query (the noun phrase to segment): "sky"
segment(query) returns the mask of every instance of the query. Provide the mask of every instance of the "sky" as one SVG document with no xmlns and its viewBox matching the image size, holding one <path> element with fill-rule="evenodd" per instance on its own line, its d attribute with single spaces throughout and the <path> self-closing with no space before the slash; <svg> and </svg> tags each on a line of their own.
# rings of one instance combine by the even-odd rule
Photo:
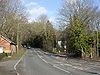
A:
<svg viewBox="0 0 100 75">
<path fill-rule="evenodd" d="M 48 17 L 50 21 L 54 23 L 58 15 L 58 12 L 62 5 L 62 1 L 64 0 L 21 0 L 26 8 L 27 8 L 27 10 L 29 13 L 29 22 L 32 22 L 30 21 L 36 20 L 37 17 L 42 14 L 46 14 Z M 99 6 L 100 8 L 100 0 L 93 0 L 95 1 L 95 5 Z M 70 0 L 72 2 L 75 0 Z"/>
<path fill-rule="evenodd" d="M 28 13 L 29 11 L 29 17 L 30 15 L 29 20 L 30 22 L 34 20 L 36 20 L 37 17 L 42 14 L 46 14 L 51 22 L 55 22 L 54 21 L 58 14 L 59 7 L 61 6 L 62 0 L 21 0 L 27 9 Z"/>
</svg>

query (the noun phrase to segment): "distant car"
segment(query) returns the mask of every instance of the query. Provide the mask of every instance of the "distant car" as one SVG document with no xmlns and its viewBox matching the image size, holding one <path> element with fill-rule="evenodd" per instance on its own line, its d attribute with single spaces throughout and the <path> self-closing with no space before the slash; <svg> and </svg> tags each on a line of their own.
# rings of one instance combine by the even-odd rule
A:
<svg viewBox="0 0 100 75">
<path fill-rule="evenodd" d="M 28 46 L 27 49 L 30 49 L 32 47 Z"/>
</svg>

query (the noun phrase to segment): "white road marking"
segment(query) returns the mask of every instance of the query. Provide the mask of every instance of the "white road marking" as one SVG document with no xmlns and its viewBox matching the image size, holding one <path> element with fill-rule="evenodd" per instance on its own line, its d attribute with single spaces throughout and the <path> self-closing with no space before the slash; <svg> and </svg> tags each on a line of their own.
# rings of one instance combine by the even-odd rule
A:
<svg viewBox="0 0 100 75">
<path fill-rule="evenodd" d="M 68 64 L 63 64 L 71 67 L 74 67 L 72 65 Z"/>
<path fill-rule="evenodd" d="M 59 64 L 63 66 L 66 65 L 76 69 L 83 70 L 83 68 L 74 66 L 70 64 L 62 64 L 60 61 Z M 40 59 L 46 63 L 50 63 L 48 62 L 44 59 L 43 60 L 43 56 L 41 56 L 37 53 L 40 52 L 38 53 L 43 54 L 39 51 L 35 52 L 37 51 L 34 51 L 38 56 Z M 56 66 L 56 68 L 62 69 L 60 68 Z M 67 71 L 65 70 L 61 69 L 64 71 Z M 54 65 L 54 67 L 55 67 L 55 66 Z"/>
<path fill-rule="evenodd" d="M 41 60 L 45 62 L 46 63 L 50 63 L 48 62 L 44 59 L 43 60 L 43 56 L 40 56 L 35 50 L 35 52 Z M 39 50 L 38 52 L 40 52 Z"/>
<path fill-rule="evenodd" d="M 99 75 L 100 75 L 100 73 L 98 73 Z"/>
<path fill-rule="evenodd" d="M 44 56 L 40 56 L 41 60 L 43 57 Z"/>
<path fill-rule="evenodd" d="M 83 64 L 76 63 L 72 63 L 75 65 L 80 65 L 81 66 Z"/>
<path fill-rule="evenodd" d="M 67 73 L 71 73 L 70 72 L 59 67 L 55 65 L 52 66 L 58 69 Z"/>
<path fill-rule="evenodd" d="M 43 54 L 45 54 L 43 52 L 39 51 L 38 52 L 38 53 Z"/>
<path fill-rule="evenodd" d="M 26 51 L 23 55 L 17 62 L 14 66 L 14 70 L 18 73 L 17 74 L 18 75 L 20 74 L 17 72 L 16 66 L 17 68 L 17 66 L 23 58 L 28 51 Z"/>
<path fill-rule="evenodd" d="M 62 64 L 62 62 L 58 62 L 57 60 L 56 64 Z"/>
<path fill-rule="evenodd" d="M 61 63 L 60 65 L 64 66 L 65 65 Z"/>
<path fill-rule="evenodd" d="M 62 65 L 66 65 L 76 69 L 83 70 L 83 68 L 74 66 L 70 64 L 64 64 Z"/>
<path fill-rule="evenodd" d="M 40 51 L 36 52 L 37 51 L 34 51 L 38 56 L 41 60 L 48 64 L 49 62 L 48 63 L 45 59 L 41 58 L 44 56 L 40 56 L 38 53 L 38 52 L 41 53 Z M 71 73 L 70 72 L 61 68 L 56 66 L 57 65 L 54 65 L 52 66 L 58 69 L 67 73 Z M 60 64 L 62 63 L 60 62 L 59 62 Z M 58 63 L 58 62 L 57 61 L 57 63 Z"/>
<path fill-rule="evenodd" d="M 81 70 L 83 70 L 83 68 L 79 67 L 73 66 L 73 68 Z"/>
<path fill-rule="evenodd" d="M 48 63 L 46 60 L 42 59 L 45 63 Z"/>
</svg>

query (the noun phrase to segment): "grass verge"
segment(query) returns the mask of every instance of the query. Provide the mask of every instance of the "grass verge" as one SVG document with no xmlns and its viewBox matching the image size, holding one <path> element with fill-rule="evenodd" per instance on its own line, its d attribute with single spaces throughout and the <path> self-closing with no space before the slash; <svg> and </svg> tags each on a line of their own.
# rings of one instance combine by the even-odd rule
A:
<svg viewBox="0 0 100 75">
<path fill-rule="evenodd" d="M 4 61 L 13 60 L 19 59 L 26 51 L 25 49 L 22 49 L 17 52 L 19 53 L 15 53 L 10 57 L 4 56 L 0 61 Z"/>
</svg>

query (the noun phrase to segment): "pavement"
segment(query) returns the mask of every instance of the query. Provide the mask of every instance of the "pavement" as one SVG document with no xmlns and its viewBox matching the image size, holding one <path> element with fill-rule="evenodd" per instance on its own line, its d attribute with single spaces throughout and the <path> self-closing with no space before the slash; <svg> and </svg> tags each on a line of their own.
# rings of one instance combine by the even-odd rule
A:
<svg viewBox="0 0 100 75">
<path fill-rule="evenodd" d="M 14 66 L 18 60 L 10 60 L 8 61 L 0 62 L 0 75 L 17 75 L 16 71 L 14 70 Z"/>
<path fill-rule="evenodd" d="M 100 62 L 90 62 L 82 60 L 74 59 L 63 58 L 49 54 L 46 53 L 39 49 L 29 49 L 26 54 L 25 54 L 23 58 L 20 62 L 17 67 L 17 72 L 21 75 L 100 75 Z"/>
</svg>

